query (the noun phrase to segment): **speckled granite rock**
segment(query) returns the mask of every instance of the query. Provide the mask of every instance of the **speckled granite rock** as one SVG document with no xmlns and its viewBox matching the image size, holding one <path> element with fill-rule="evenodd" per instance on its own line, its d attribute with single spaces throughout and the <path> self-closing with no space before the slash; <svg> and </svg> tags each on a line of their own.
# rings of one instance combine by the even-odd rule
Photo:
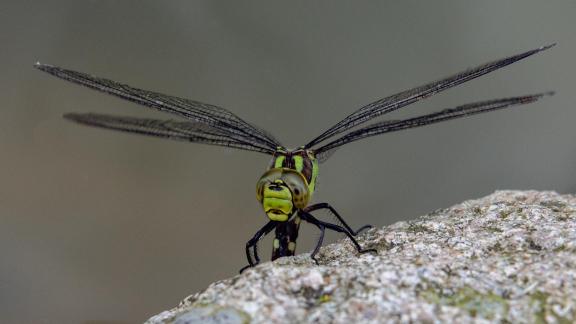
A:
<svg viewBox="0 0 576 324">
<path fill-rule="evenodd" d="M 307 254 L 267 262 L 238 276 L 214 283 L 204 291 L 187 297 L 178 307 L 150 318 L 147 323 L 303 323 L 439 322 L 493 322 L 534 323 L 543 322 L 576 323 L 576 197 L 549 192 L 500 191 L 481 199 L 468 201 L 450 208 L 436 211 L 415 221 L 401 222 L 379 229 L 372 229 L 358 239 L 363 246 L 378 248 L 379 254 L 357 255 L 347 239 L 324 247 L 319 255 L 321 266 L 316 266 Z"/>
</svg>

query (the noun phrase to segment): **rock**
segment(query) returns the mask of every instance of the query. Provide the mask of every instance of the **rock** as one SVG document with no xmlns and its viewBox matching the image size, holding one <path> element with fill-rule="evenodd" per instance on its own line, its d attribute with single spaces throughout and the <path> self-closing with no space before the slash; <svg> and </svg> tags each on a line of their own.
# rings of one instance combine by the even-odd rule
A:
<svg viewBox="0 0 576 324">
<path fill-rule="evenodd" d="M 439 322 L 491 322 L 534 323 L 543 322 L 576 323 L 576 196 L 548 192 L 499 191 L 482 199 L 467 201 L 447 209 L 438 210 L 413 221 L 399 222 L 380 229 L 373 229 L 358 237 L 363 247 L 378 249 L 378 254 L 358 254 L 347 239 L 324 247 L 319 254 L 320 266 L 315 265 L 308 253 L 264 263 L 237 276 L 211 284 L 205 291 L 193 294 L 182 301 L 178 307 L 150 318 L 147 323 L 300 323 Z"/>
</svg>

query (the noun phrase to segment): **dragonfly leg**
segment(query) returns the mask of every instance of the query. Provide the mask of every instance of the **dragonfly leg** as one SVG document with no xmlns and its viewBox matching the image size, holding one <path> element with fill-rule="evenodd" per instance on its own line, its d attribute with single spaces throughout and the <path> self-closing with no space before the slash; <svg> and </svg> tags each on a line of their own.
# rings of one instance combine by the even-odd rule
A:
<svg viewBox="0 0 576 324">
<path fill-rule="evenodd" d="M 312 253 L 311 252 L 311 257 L 317 265 L 319 265 L 318 261 L 316 258 L 316 256 L 320 249 L 322 245 L 324 237 L 325 232 L 325 228 L 323 225 L 319 224 L 315 224 L 320 230 L 320 235 L 316 245 Z"/>
<path fill-rule="evenodd" d="M 265 225 L 258 231 L 255 234 L 246 244 L 246 253 L 247 259 L 249 264 L 238 271 L 241 273 L 248 268 L 253 267 L 259 263 L 260 259 L 258 255 L 257 248 L 258 241 L 264 236 L 270 232 L 276 225 L 276 221 L 270 221 Z M 254 260 L 252 258 L 252 254 L 250 250 L 252 248 L 253 252 Z"/>
<path fill-rule="evenodd" d="M 309 213 L 316 210 L 323 209 L 328 209 L 337 219 L 343 226 L 345 228 L 353 235 L 355 236 L 362 232 L 363 231 L 373 227 L 372 225 L 365 225 L 355 231 L 350 227 L 333 207 L 327 203 L 320 203 L 312 205 L 311 205 L 305 208 L 303 212 Z"/>
<path fill-rule="evenodd" d="M 364 253 L 373 252 L 377 253 L 377 249 L 363 249 L 354 237 L 352 233 L 345 228 L 341 226 L 325 222 L 319 220 L 310 214 L 302 211 L 301 216 L 302 219 L 319 227 L 322 226 L 337 232 L 343 233 L 348 236 L 348 237 L 352 242 L 355 246 L 358 252 L 362 254 Z"/>
</svg>

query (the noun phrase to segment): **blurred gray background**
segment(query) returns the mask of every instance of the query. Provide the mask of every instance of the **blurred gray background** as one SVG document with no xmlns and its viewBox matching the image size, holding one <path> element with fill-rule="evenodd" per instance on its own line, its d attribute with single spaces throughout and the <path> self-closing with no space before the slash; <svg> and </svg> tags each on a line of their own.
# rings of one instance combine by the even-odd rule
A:
<svg viewBox="0 0 576 324">
<path fill-rule="evenodd" d="M 299 146 L 365 103 L 476 65 L 557 41 L 556 48 L 394 113 L 393 118 L 417 115 L 474 101 L 554 90 L 556 95 L 531 105 L 363 140 L 341 148 L 320 170 L 319 190 L 314 200 L 331 202 L 354 227 L 367 223 L 381 226 L 417 216 L 501 189 L 555 190 L 565 194 L 576 191 L 575 99 L 576 1 L 365 1 L 0 1 L 0 96 L 0 323 L 138 323 L 219 279 L 234 276 L 245 263 L 244 244 L 267 220 L 255 198 L 255 183 L 270 161 L 262 154 L 124 134 L 75 125 L 60 118 L 64 112 L 94 112 L 171 118 L 165 115 L 57 79 L 31 68 L 35 61 L 58 65 L 157 91 L 219 105 L 271 131 L 288 146 Z M 310 227 L 303 227 L 298 252 L 309 251 L 318 234 Z M 260 245 L 265 259 L 269 257 L 270 239 Z"/>
</svg>

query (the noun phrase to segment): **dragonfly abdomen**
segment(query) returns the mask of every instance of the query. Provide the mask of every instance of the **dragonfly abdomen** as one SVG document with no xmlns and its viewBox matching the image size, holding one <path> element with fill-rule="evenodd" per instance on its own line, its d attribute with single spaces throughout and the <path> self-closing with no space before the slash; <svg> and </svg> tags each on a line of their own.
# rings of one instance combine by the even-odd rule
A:
<svg viewBox="0 0 576 324">
<path fill-rule="evenodd" d="M 298 235 L 299 227 L 301 220 L 299 216 L 295 216 L 290 220 L 286 222 L 278 223 L 275 229 L 275 237 L 273 241 L 273 248 L 272 255 L 271 259 L 274 260 L 280 257 L 289 256 L 295 255 L 296 243 Z"/>
</svg>

